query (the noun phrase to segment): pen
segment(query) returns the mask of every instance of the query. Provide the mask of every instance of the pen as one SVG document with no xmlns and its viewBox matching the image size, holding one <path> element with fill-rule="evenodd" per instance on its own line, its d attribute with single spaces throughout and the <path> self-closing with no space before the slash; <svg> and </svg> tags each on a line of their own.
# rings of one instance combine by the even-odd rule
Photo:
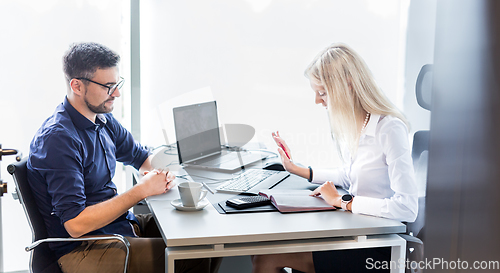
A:
<svg viewBox="0 0 500 273">
<path fill-rule="evenodd" d="M 206 183 L 202 181 L 201 183 L 206 187 L 208 191 L 209 191 L 213 194 L 215 194 L 215 193 Z"/>
<path fill-rule="evenodd" d="M 291 160 L 291 158 L 286 150 L 284 146 L 281 142 L 279 142 L 279 146 L 282 148 L 289 160 Z"/>
</svg>

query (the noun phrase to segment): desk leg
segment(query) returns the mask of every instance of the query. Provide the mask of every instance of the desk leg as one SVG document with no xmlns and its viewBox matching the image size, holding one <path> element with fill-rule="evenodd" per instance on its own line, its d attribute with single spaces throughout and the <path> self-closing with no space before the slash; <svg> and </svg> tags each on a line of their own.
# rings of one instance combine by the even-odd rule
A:
<svg viewBox="0 0 500 273">
<path fill-rule="evenodd" d="M 165 251 L 165 268 L 167 273 L 174 273 L 175 267 L 174 269 L 175 262 L 174 257 L 173 259 L 172 255 L 168 255 L 168 248 L 166 248 Z"/>
<path fill-rule="evenodd" d="M 405 265 L 406 245 L 406 240 L 402 239 L 400 244 L 398 245 L 393 245 L 391 248 L 391 262 L 390 260 L 391 268 L 391 273 L 404 273 L 405 271 Z"/>
</svg>

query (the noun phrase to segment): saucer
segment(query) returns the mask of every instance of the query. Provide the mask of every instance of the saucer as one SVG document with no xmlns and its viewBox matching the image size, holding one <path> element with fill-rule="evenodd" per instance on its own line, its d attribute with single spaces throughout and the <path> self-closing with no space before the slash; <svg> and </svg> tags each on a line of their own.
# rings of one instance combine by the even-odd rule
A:
<svg viewBox="0 0 500 273">
<path fill-rule="evenodd" d="M 172 200 L 171 203 L 171 205 L 175 207 L 176 209 L 184 211 L 196 211 L 200 210 L 204 208 L 211 202 L 207 201 L 209 200 L 205 198 L 204 199 L 200 201 L 196 207 L 187 207 L 183 206 L 181 199 Z"/>
</svg>

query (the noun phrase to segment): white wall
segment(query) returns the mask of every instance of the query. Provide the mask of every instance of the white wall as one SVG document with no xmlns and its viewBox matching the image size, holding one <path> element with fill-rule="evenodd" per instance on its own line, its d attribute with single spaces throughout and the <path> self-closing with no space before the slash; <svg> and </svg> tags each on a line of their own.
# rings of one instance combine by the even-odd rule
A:
<svg viewBox="0 0 500 273">
<path fill-rule="evenodd" d="M 350 45 L 363 56 L 381 87 L 399 107 L 403 108 L 404 67 L 406 32 L 406 21 L 408 1 L 388 0 L 318 0 L 314 1 L 266 0 L 233 1 L 229 0 L 206 1 L 202 0 L 172 1 L 151 0 L 141 2 L 141 32 L 142 142 L 154 146 L 164 143 L 157 111 L 159 105 L 198 88 L 209 86 L 218 103 L 220 123 L 242 123 L 252 125 L 257 132 L 255 140 L 263 142 L 274 150 L 270 133 L 279 129 L 291 147 L 294 159 L 306 165 L 330 167 L 338 163 L 333 151 L 326 112 L 323 108 L 314 104 L 314 96 L 307 79 L 303 75 L 304 69 L 319 51 L 333 42 L 344 42 Z M 173 124 L 166 124 L 169 140 L 173 141 Z"/>
<path fill-rule="evenodd" d="M 34 134 L 41 124 L 54 110 L 57 105 L 62 102 L 66 93 L 66 87 L 62 70 L 62 56 L 72 42 L 91 41 L 102 43 L 124 55 L 122 74 L 127 78 L 129 71 L 127 48 L 129 33 L 129 19 L 127 11 L 129 1 L 111 0 L 82 0 L 76 1 L 54 0 L 20 0 L 12 1 L 0 0 L 0 142 L 3 148 L 17 148 L 26 156 L 29 151 L 29 144 Z M 11 177 L 6 170 L 7 165 L 13 161 L 13 157 L 4 157 L 0 164 L 2 179 L 8 182 L 9 193 L 0 198 L 2 204 L 4 272 L 28 269 L 28 255 L 23 248 L 31 243 L 31 233 L 23 211 L 18 201 L 13 200 L 11 194 L 15 188 Z M 114 113 L 119 119 L 122 115 L 121 102 L 119 99 Z"/>
</svg>

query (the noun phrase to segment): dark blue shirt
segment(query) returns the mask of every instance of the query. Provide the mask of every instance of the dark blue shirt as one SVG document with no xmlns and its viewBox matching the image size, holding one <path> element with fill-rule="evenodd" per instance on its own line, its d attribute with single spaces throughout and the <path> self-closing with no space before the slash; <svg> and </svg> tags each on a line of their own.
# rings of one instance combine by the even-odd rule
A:
<svg viewBox="0 0 500 273">
<path fill-rule="evenodd" d="M 58 106 L 52 116 L 45 121 L 35 135 L 30 146 L 30 153 L 28 161 L 28 179 L 38 206 L 46 225 L 49 237 L 70 237 L 63 225 L 67 221 L 76 217 L 87 207 L 107 200 L 117 195 L 116 185 L 111 181 L 115 173 L 116 160 L 139 169 L 148 156 L 148 152 L 135 142 L 131 134 L 110 114 L 98 114 L 95 124 L 77 111 L 66 98 L 63 103 Z M 136 236 L 130 221 L 138 221 L 132 213 L 127 212 L 111 223 L 88 234 L 94 235 L 101 234 L 120 234 L 124 236 Z M 81 243 L 52 243 L 50 246 L 58 257 L 65 255 Z"/>
</svg>

